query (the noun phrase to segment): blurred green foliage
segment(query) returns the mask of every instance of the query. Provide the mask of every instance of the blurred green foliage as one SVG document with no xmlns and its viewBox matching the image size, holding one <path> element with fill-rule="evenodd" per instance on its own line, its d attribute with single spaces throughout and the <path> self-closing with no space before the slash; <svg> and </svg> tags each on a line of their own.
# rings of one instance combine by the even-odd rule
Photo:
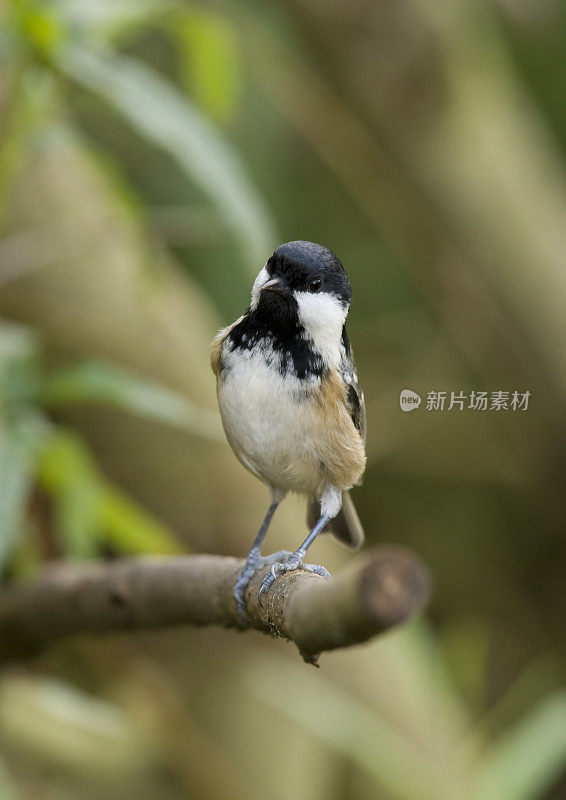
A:
<svg viewBox="0 0 566 800">
<path fill-rule="evenodd" d="M 421 620 L 365 648 L 329 655 L 315 674 L 284 645 L 221 631 L 180 631 L 64 643 L 35 661 L 33 673 L 13 668 L 0 677 L 0 797 L 54 800 L 176 798 L 443 800 L 560 800 L 566 791 L 566 741 L 564 596 L 566 328 L 566 201 L 565 6 L 552 0 L 455 0 L 449 3 L 285 0 L 282 4 L 124 0 L 6 0 L 0 7 L 0 497 L 0 565 L 4 581 L 31 580 L 39 567 L 55 558 L 85 558 L 191 549 L 244 554 L 265 508 L 264 491 L 238 465 L 222 442 L 206 345 L 217 327 L 234 319 L 246 306 L 252 278 L 279 241 L 300 238 L 322 241 L 342 257 L 355 286 L 350 328 L 368 404 L 368 471 L 355 498 L 371 544 L 389 539 L 414 547 L 432 567 L 436 590 L 428 624 Z M 531 390 L 528 412 L 399 412 L 398 392 L 409 386 L 416 391 Z M 274 524 L 271 543 L 295 544 L 304 524 L 302 507 L 288 500 Z M 320 542 L 321 560 L 336 569 L 345 559 L 332 542 Z"/>
<path fill-rule="evenodd" d="M 49 376 L 41 369 L 39 342 L 27 330 L 4 323 L 1 330 L 0 370 L 2 391 L 1 428 L 0 564 L 4 565 L 11 557 L 20 535 L 24 532 L 26 513 L 34 483 L 50 497 L 60 552 L 70 557 L 87 558 L 99 554 L 102 544 L 125 553 L 180 552 L 172 533 L 103 477 L 84 443 L 72 432 L 53 428 L 41 407 L 46 404 L 52 409 L 78 398 L 82 402 L 111 402 L 125 410 L 186 424 L 187 418 L 196 428 L 198 415 L 189 402 L 162 388 L 157 388 L 115 368 L 84 362 Z"/>
</svg>

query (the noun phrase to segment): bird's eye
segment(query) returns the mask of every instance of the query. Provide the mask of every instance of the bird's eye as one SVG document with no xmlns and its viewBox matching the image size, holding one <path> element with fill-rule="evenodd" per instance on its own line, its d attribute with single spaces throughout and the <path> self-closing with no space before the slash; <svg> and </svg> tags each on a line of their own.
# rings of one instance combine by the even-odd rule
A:
<svg viewBox="0 0 566 800">
<path fill-rule="evenodd" d="M 322 287 L 322 282 L 323 284 L 322 278 L 317 276 L 310 279 L 308 284 L 308 288 L 309 292 L 314 293 L 319 292 Z"/>
</svg>

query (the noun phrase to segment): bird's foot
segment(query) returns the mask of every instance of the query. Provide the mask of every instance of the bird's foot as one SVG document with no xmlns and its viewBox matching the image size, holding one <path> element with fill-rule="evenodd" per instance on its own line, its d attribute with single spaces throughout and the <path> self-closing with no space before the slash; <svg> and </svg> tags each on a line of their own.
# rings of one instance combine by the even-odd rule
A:
<svg viewBox="0 0 566 800">
<path fill-rule="evenodd" d="M 247 619 L 246 591 L 250 581 L 256 572 L 267 564 L 272 564 L 292 555 L 289 551 L 279 551 L 267 556 L 262 556 L 258 553 L 251 552 L 248 556 L 246 563 L 234 588 L 234 595 L 236 602 L 239 615 L 243 620 Z"/>
<path fill-rule="evenodd" d="M 277 578 L 286 572 L 296 570 L 301 570 L 319 575 L 329 580 L 331 576 L 324 566 L 303 563 L 302 558 L 294 552 L 283 562 L 277 560 L 272 566 L 268 574 L 263 581 L 260 589 L 258 598 L 260 605 L 263 605 L 263 597 L 269 590 Z"/>
</svg>

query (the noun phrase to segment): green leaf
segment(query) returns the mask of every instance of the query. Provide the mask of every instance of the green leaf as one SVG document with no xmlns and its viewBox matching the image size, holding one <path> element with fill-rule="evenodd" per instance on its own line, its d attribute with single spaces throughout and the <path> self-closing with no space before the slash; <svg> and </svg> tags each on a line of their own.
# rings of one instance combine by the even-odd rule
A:
<svg viewBox="0 0 566 800">
<path fill-rule="evenodd" d="M 36 389 L 38 374 L 38 358 L 39 346 L 36 336 L 30 331 L 22 326 L 1 321 L 0 326 L 0 411 L 3 409 L 5 415 L 19 415 L 24 404 L 31 400 Z"/>
<path fill-rule="evenodd" d="M 151 24 L 175 8 L 175 4 L 156 0 L 57 0 L 55 6 L 61 15 L 73 28 L 81 30 L 81 34 L 96 38 L 106 43 L 122 41 L 133 36 L 139 29 Z"/>
<path fill-rule="evenodd" d="M 2 110 L 2 119 L 0 127 L 0 221 L 2 220 L 13 187 L 32 155 L 37 133 L 51 115 L 55 98 L 55 82 L 51 73 L 38 64 L 31 63 L 31 56 L 23 51 L 18 42 L 12 42 L 16 53 L 11 59 L 10 68 L 4 71 L 3 78 L 5 99 Z M 0 286 L 13 277 L 13 270 L 8 259 L 2 266 L 2 273 L 0 277 Z"/>
<path fill-rule="evenodd" d="M 138 416 L 179 428 L 192 434 L 219 441 L 224 441 L 218 417 L 215 413 L 198 407 L 178 393 L 133 375 L 112 365 L 96 361 L 86 361 L 60 371 L 46 379 L 38 395 L 40 402 L 52 406 L 77 403 L 98 403 L 118 408 Z"/>
<path fill-rule="evenodd" d="M 0 418 L 0 567 L 6 562 L 22 529 L 29 492 L 31 484 L 35 458 L 35 448 L 24 423 L 19 420 L 9 425 Z"/>
<path fill-rule="evenodd" d="M 175 20 L 173 32 L 179 37 L 182 75 L 186 87 L 200 107 L 212 117 L 221 121 L 228 119 L 233 115 L 241 95 L 242 87 L 242 67 L 238 41 L 230 24 L 225 18 L 215 13 L 186 13 L 180 21 Z"/>
<path fill-rule="evenodd" d="M 100 510 L 101 524 L 105 532 L 105 539 L 112 546 L 124 553 L 135 555 L 147 553 L 172 554 L 179 553 L 186 550 L 172 536 L 168 528 L 140 507 L 116 488 L 106 485 L 103 495 Z"/>
<path fill-rule="evenodd" d="M 40 483 L 53 498 L 57 532 L 66 553 L 76 558 L 87 558 L 95 555 L 100 537 L 99 510 L 102 497 L 101 480 L 86 447 L 76 436 L 66 433 L 58 433 L 50 438 L 39 459 L 38 476 Z"/>
<path fill-rule="evenodd" d="M 56 11 L 54 5 L 37 0 L 21 0 L 12 6 L 16 13 L 21 30 L 21 34 L 26 44 L 29 44 L 40 58 L 50 58 L 63 46 L 67 35 L 67 30 L 63 19 Z"/>
<path fill-rule="evenodd" d="M 473 800 L 535 800 L 543 797 L 566 766 L 566 691 L 559 691 L 540 703 L 509 732 L 505 734 L 493 745 L 479 767 L 476 788 L 472 795 Z"/>
<path fill-rule="evenodd" d="M 266 254 L 272 251 L 276 238 L 271 217 L 263 200 L 248 178 L 236 152 L 222 136 L 217 127 L 211 124 L 195 106 L 167 81 L 146 65 L 132 58 L 99 52 L 74 45 L 57 54 L 55 64 L 72 81 L 103 97 L 144 137 L 170 154 L 180 168 L 214 203 L 225 223 L 240 244 L 246 273 L 256 273 L 258 264 L 264 263 Z"/>
<path fill-rule="evenodd" d="M 38 478 L 41 484 L 53 499 L 58 530 L 66 553 L 78 558 L 88 558 L 95 554 L 101 544 L 108 544 L 122 553 L 169 553 L 180 552 L 180 545 L 167 527 L 109 483 L 98 469 L 88 449 L 80 438 L 69 432 L 59 432 L 50 438 L 39 459 Z"/>
<path fill-rule="evenodd" d="M 45 433 L 45 424 L 35 413 L 29 404 L 38 380 L 37 367 L 38 344 L 35 336 L 21 326 L 0 322 L 0 567 L 4 564 L 11 554 L 17 539 L 22 530 L 28 497 L 35 467 L 37 452 Z"/>
<path fill-rule="evenodd" d="M 101 500 L 101 493 L 99 483 L 95 480 L 91 481 L 87 480 L 85 475 L 78 474 L 77 478 L 65 492 L 60 494 L 58 500 L 55 504 L 55 528 L 62 542 L 64 551 L 68 556 L 79 559 L 93 558 L 97 555 L 100 538 L 99 511 Z"/>
<path fill-rule="evenodd" d="M 483 709 L 485 702 L 487 663 L 489 644 L 489 633 L 486 627 L 478 618 L 459 618 L 446 626 L 443 633 L 442 642 L 444 653 L 453 675 L 465 697 L 472 701 L 475 707 Z"/>
</svg>

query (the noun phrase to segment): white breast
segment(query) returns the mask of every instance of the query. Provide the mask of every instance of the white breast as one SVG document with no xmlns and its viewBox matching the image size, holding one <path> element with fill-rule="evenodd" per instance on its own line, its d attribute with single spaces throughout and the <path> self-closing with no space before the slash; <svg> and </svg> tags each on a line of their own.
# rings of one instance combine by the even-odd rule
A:
<svg viewBox="0 0 566 800">
<path fill-rule="evenodd" d="M 280 355 L 267 346 L 233 352 L 225 344 L 222 355 L 223 368 L 218 387 L 219 408 L 228 440 L 241 461 L 260 479 L 274 487 L 300 492 L 306 487 L 295 485 L 293 465 L 305 458 L 312 457 L 314 447 L 311 414 L 312 404 L 304 395 L 319 384 L 319 379 L 299 380 L 291 370 L 279 371 Z"/>
</svg>

